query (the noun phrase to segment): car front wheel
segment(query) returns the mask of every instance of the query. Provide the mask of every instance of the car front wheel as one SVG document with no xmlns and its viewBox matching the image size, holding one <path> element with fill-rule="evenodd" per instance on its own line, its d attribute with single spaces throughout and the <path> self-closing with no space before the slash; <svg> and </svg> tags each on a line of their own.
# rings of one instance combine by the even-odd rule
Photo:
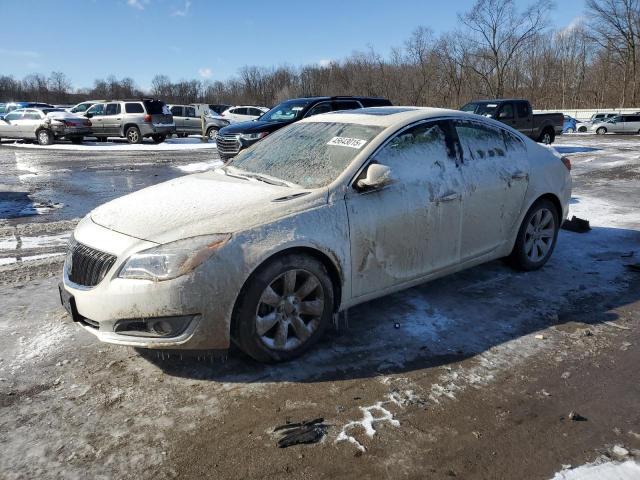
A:
<svg viewBox="0 0 640 480">
<path fill-rule="evenodd" d="M 40 145 L 49 145 L 53 143 L 54 139 L 53 134 L 49 131 L 45 129 L 43 129 L 38 131 L 37 136 L 37 140 Z"/>
<path fill-rule="evenodd" d="M 601 127 L 597 129 L 596 132 L 598 135 L 603 135 L 607 133 L 607 129 L 603 127 Z"/>
<path fill-rule="evenodd" d="M 546 145 L 549 145 L 553 143 L 555 135 L 553 131 L 549 129 L 548 129 L 544 131 L 543 131 L 538 141 Z"/>
<path fill-rule="evenodd" d="M 518 233 L 514 247 L 509 257 L 510 263 L 518 269 L 526 271 L 536 270 L 542 267 L 548 260 L 553 252 L 556 243 L 560 225 L 559 213 L 555 205 L 547 199 L 541 199 L 532 206 L 525 216 Z"/>
<path fill-rule="evenodd" d="M 212 127 L 207 130 L 207 137 L 211 140 L 215 141 L 218 134 L 218 129 Z"/>
<path fill-rule="evenodd" d="M 258 361 L 267 362 L 276 362 L 289 360 L 300 355 L 317 342 L 330 322 L 333 312 L 333 285 L 326 269 L 322 263 L 314 258 L 299 254 L 290 254 L 274 259 L 258 270 L 248 281 L 241 293 L 234 312 L 233 326 L 234 330 L 233 337 L 236 344 L 246 353 Z"/>
<path fill-rule="evenodd" d="M 127 139 L 130 144 L 138 144 L 142 142 L 142 137 L 138 128 L 134 126 L 127 128 L 126 134 L 125 134 Z"/>
</svg>

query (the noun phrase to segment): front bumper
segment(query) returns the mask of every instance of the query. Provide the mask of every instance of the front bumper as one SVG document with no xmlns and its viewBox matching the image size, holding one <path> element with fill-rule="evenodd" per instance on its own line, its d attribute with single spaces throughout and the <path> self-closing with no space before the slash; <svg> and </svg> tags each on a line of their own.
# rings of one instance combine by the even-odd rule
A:
<svg viewBox="0 0 640 480">
<path fill-rule="evenodd" d="M 118 271 L 129 256 L 136 252 L 150 247 L 156 244 L 124 235 L 97 225 L 86 216 L 74 232 L 75 241 L 104 251 L 107 245 L 110 253 L 117 256 L 117 260 L 99 283 L 92 288 L 75 284 L 70 280 L 65 266 L 60 291 L 61 301 L 75 322 L 104 342 L 144 348 L 169 349 L 227 349 L 230 343 L 229 329 L 231 314 L 238 288 L 222 276 L 210 274 L 208 269 L 199 267 L 194 272 L 172 280 L 158 282 L 117 278 Z M 118 329 L 125 322 L 135 322 L 146 324 L 163 319 L 173 321 L 177 319 L 185 325 L 175 336 L 152 336 Z M 223 260 L 215 269 L 225 268 Z"/>
</svg>

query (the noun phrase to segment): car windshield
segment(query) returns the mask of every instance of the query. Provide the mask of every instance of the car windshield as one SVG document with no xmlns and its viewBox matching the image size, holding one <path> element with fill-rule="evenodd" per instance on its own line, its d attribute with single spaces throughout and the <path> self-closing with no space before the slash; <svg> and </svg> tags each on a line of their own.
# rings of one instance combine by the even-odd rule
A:
<svg viewBox="0 0 640 480">
<path fill-rule="evenodd" d="M 308 188 L 319 188 L 328 185 L 339 176 L 361 150 L 366 145 L 382 131 L 384 127 L 341 123 L 309 122 L 311 123 L 296 123 L 271 134 L 234 158 L 229 165 L 249 174 L 263 175 Z"/>
<path fill-rule="evenodd" d="M 464 105 L 461 109 L 462 111 L 490 117 L 494 117 L 493 116 L 497 110 L 498 104 L 494 103 L 471 103 Z"/>
<path fill-rule="evenodd" d="M 289 121 L 301 118 L 302 112 L 311 101 L 309 100 L 289 100 L 281 103 L 270 110 L 260 117 L 259 120 L 269 122 L 274 122 Z"/>
</svg>

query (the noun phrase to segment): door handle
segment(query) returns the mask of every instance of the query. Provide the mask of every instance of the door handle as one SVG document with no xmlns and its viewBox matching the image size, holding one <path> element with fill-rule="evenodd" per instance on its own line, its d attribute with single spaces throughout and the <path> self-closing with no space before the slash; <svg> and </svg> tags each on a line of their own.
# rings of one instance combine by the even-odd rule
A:
<svg viewBox="0 0 640 480">
<path fill-rule="evenodd" d="M 519 171 L 512 174 L 511 178 L 515 180 L 525 179 L 528 178 L 528 173 Z"/>
<path fill-rule="evenodd" d="M 456 200 L 461 196 L 457 193 L 453 193 L 444 196 L 437 199 L 437 202 L 448 202 Z"/>
</svg>

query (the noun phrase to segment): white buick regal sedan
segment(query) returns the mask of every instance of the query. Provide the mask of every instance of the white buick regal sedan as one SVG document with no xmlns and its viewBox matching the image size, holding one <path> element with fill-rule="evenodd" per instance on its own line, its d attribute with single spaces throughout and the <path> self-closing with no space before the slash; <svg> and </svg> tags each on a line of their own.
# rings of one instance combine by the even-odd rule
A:
<svg viewBox="0 0 640 480">
<path fill-rule="evenodd" d="M 284 361 L 301 354 L 319 339 L 336 313 L 357 304 L 504 256 L 519 270 L 542 268 L 553 252 L 561 222 L 566 217 L 571 190 L 570 162 L 500 122 L 463 112 L 413 107 L 382 107 L 313 116 L 276 131 L 216 170 L 181 177 L 119 198 L 92 211 L 77 226 L 68 250 L 60 291 L 62 303 L 79 324 L 105 342 L 154 349 L 227 349 L 233 341 L 245 352 L 259 361 Z"/>
</svg>

